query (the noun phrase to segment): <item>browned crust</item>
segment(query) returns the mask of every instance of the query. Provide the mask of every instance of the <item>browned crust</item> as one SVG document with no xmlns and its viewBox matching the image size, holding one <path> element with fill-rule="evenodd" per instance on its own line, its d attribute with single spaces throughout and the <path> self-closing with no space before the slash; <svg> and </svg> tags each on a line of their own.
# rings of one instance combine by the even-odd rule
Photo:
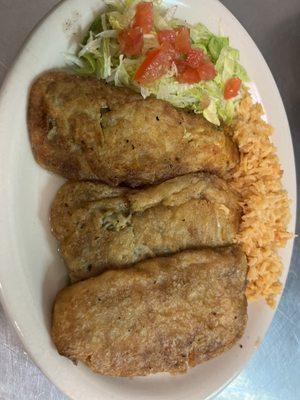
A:
<svg viewBox="0 0 300 400">
<path fill-rule="evenodd" d="M 120 89 L 106 84 L 96 79 L 88 77 L 80 77 L 64 71 L 50 71 L 40 76 L 33 84 L 29 95 L 28 116 L 28 126 L 33 154 L 37 162 L 46 169 L 70 179 L 80 179 L 99 180 L 112 185 L 125 184 L 133 187 L 156 183 L 183 174 L 200 170 L 205 170 L 216 173 L 222 176 L 235 167 L 239 159 L 238 150 L 229 137 L 222 130 L 211 125 L 200 116 L 189 114 L 183 110 L 179 110 L 165 102 L 150 98 L 143 101 L 142 97 L 124 88 Z M 103 127 L 100 121 L 100 111 L 102 107 L 109 107 L 110 118 L 119 121 L 116 126 Z M 58 134 L 54 139 L 49 136 L 49 127 L 56 120 Z M 187 131 L 194 130 L 194 140 L 190 143 L 184 136 L 184 127 Z M 68 100 L 60 107 L 56 103 L 64 97 Z M 155 117 L 158 113 L 162 120 L 158 123 Z M 68 84 L 78 87 L 76 92 Z M 147 126 L 147 137 L 142 129 Z M 66 87 L 66 93 L 61 89 Z"/>
<path fill-rule="evenodd" d="M 112 107 L 116 104 L 123 104 L 129 97 L 133 100 L 139 100 L 139 96 L 126 89 L 122 91 L 117 88 L 111 88 L 100 81 L 90 77 L 81 77 L 67 71 L 61 70 L 51 70 L 39 76 L 33 83 L 30 91 L 28 104 L 27 121 L 32 150 L 37 163 L 50 171 L 69 179 L 89 179 L 93 180 L 102 178 L 96 175 L 85 162 L 84 167 L 76 155 L 72 155 L 69 150 L 68 142 L 68 138 L 63 138 L 57 143 L 53 143 L 47 138 L 48 130 L 48 123 L 49 111 L 45 100 L 45 96 L 51 84 L 59 82 L 84 82 L 89 87 L 94 86 L 93 91 L 104 92 L 103 96 L 99 95 L 97 100 L 99 104 L 99 113 L 101 106 L 107 106 L 107 97 L 112 98 L 109 102 Z"/>
<path fill-rule="evenodd" d="M 139 191 L 125 188 L 113 188 L 102 183 L 84 182 L 69 182 L 62 186 L 54 200 L 51 210 L 51 225 L 55 236 L 60 242 L 60 251 L 68 269 L 72 282 L 95 276 L 107 269 L 114 267 L 123 268 L 145 259 L 174 253 L 183 250 L 207 246 L 216 246 L 233 244 L 238 231 L 241 212 L 238 195 L 230 190 L 226 182 L 216 176 L 204 173 L 194 173 L 175 178 Z M 125 221 L 124 226 L 116 228 L 112 225 L 108 227 L 102 224 L 109 214 L 109 222 Z"/>
<path fill-rule="evenodd" d="M 142 262 L 127 270 L 108 271 L 98 277 L 81 282 L 62 290 L 57 296 L 54 307 L 52 326 L 52 338 L 60 354 L 70 358 L 74 361 L 81 361 L 89 366 L 93 371 L 103 375 L 118 376 L 141 376 L 160 372 L 179 373 L 186 372 L 188 366 L 194 366 L 218 355 L 231 348 L 243 334 L 247 320 L 247 304 L 245 292 L 247 265 L 244 255 L 236 246 L 211 250 L 186 251 L 169 257 L 156 258 Z"/>
<path fill-rule="evenodd" d="M 66 160 L 62 150 L 61 150 L 56 146 L 52 146 L 47 137 L 48 124 L 47 117 L 48 119 L 47 107 L 44 100 L 45 93 L 49 84 L 61 79 L 74 79 L 73 75 L 66 75 L 65 72 L 59 71 L 50 71 L 52 72 L 42 74 L 33 84 L 30 91 L 27 118 L 29 134 L 33 153 L 36 160 L 41 166 L 53 172 L 68 178 L 75 179 L 78 177 L 79 171 L 79 167 L 75 159 L 70 158 Z"/>
</svg>

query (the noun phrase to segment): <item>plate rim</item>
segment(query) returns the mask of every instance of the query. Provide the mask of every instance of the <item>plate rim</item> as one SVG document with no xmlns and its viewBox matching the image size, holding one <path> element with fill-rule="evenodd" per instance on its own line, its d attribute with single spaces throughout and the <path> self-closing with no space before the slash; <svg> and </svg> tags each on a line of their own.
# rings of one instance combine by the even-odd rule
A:
<svg viewBox="0 0 300 400">
<path fill-rule="evenodd" d="M 295 155 L 293 140 L 286 111 L 278 87 L 271 71 L 258 46 L 244 27 L 231 11 L 219 0 L 206 0 L 216 4 L 238 24 L 239 28 L 248 41 L 255 49 L 264 65 L 264 72 L 268 73 L 268 77 L 271 81 L 274 94 L 279 102 L 281 107 L 287 129 L 286 134 L 288 134 L 292 144 L 292 159 L 293 169 L 292 173 L 293 183 L 293 188 L 295 192 L 294 201 L 290 206 L 291 212 L 291 219 L 290 226 L 295 232 L 297 217 L 297 206 L 298 202 L 297 193 L 297 187 Z M 13 307 L 7 303 L 9 302 L 2 284 L 3 280 L 2 265 L 7 264 L 1 250 L 0 255 L 0 300 L 4 310 L 5 314 L 16 332 L 25 350 L 33 361 L 47 378 L 63 393 L 73 399 L 74 391 L 68 389 L 61 382 L 57 383 L 51 372 L 47 367 L 47 363 L 41 361 L 33 350 L 29 340 L 23 334 L 14 316 Z M 48 11 L 35 25 L 24 40 L 17 54 L 6 73 L 0 89 L 0 111 L 8 95 L 10 85 L 11 85 L 16 67 L 24 55 L 27 46 L 47 19 L 61 8 L 65 7 L 73 2 L 73 0 L 60 0 L 57 4 Z M 270 327 L 275 315 L 282 296 L 285 290 L 287 278 L 295 251 L 295 242 L 293 237 L 290 244 L 291 248 L 289 265 L 285 267 L 285 272 L 283 278 L 283 291 L 277 298 L 277 305 L 267 329 L 264 335 L 264 339 Z M 207 400 L 212 398 L 222 391 L 240 374 L 257 350 L 253 348 L 251 355 L 240 369 L 220 388 L 206 398 Z M 0 213 L 0 232 L 5 233 L 3 227 L 10 225 L 2 211 Z M 5 187 L 1 179 L 0 186 L 1 191 L 0 196 L 0 204 L 5 203 L 5 197 L 3 194 Z M 3 239 L 0 244 L 0 250 L 4 249 Z M 1 112 L 0 114 L 0 129 L 1 127 Z M 3 170 L 1 167 L 0 176 Z M 1 158 L 0 159 L 0 165 L 2 165 Z M 3 140 L 0 136 L 0 142 Z"/>
</svg>

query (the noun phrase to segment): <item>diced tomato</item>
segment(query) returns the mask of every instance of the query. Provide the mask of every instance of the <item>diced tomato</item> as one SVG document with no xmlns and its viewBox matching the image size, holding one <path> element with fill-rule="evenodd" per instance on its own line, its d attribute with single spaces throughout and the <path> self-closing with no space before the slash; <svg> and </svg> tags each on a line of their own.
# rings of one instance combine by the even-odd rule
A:
<svg viewBox="0 0 300 400">
<path fill-rule="evenodd" d="M 197 68 L 201 66 L 207 59 L 206 55 L 204 54 L 203 50 L 199 49 L 191 49 L 187 55 L 186 61 L 187 65 L 188 65 L 193 68 Z"/>
<path fill-rule="evenodd" d="M 238 93 L 240 89 L 242 81 L 238 78 L 236 77 L 228 80 L 225 85 L 224 94 L 224 98 L 227 100 L 237 96 Z"/>
<path fill-rule="evenodd" d="M 173 46 L 166 42 L 163 42 L 160 48 L 149 51 L 146 58 L 137 71 L 135 75 L 134 79 L 140 83 L 145 85 L 149 84 L 163 76 L 169 69 L 174 59 L 175 53 Z"/>
<path fill-rule="evenodd" d="M 181 83 L 187 83 L 189 84 L 198 83 L 200 80 L 199 74 L 197 70 L 189 66 L 186 66 L 184 70 L 178 75 L 177 80 Z"/>
<path fill-rule="evenodd" d="M 189 59 L 188 56 L 186 60 L 175 60 L 176 65 L 178 73 L 178 77 L 177 78 L 179 82 L 184 83 L 197 83 L 204 80 L 209 80 L 213 79 L 216 75 L 216 71 L 214 66 L 211 61 L 207 58 L 202 59 L 202 63 L 197 58 L 190 57 Z M 193 68 L 190 64 L 197 66 L 197 68 Z"/>
<path fill-rule="evenodd" d="M 174 45 L 170 44 L 172 43 L 167 42 L 163 42 L 161 46 L 169 45 L 168 46 L 168 52 L 172 55 L 172 59 L 173 61 L 178 60 L 182 59 L 181 58 L 181 54 L 175 49 Z"/>
<path fill-rule="evenodd" d="M 136 10 L 136 12 L 134 20 L 133 27 L 138 27 L 142 29 L 143 33 L 150 33 L 153 28 L 153 4 L 149 2 L 141 2 L 137 5 Z"/>
<path fill-rule="evenodd" d="M 147 54 L 147 55 L 144 61 L 140 66 L 136 72 L 135 77 L 134 75 L 134 80 L 142 82 L 144 77 L 145 74 L 147 79 L 149 74 L 150 75 L 150 71 L 152 67 L 152 65 L 156 58 L 159 54 L 160 53 L 160 49 L 158 48 L 156 49 L 150 50 Z M 149 78 L 150 80 L 150 76 L 149 75 Z"/>
<path fill-rule="evenodd" d="M 216 74 L 216 70 L 212 62 L 208 61 L 209 62 L 206 62 L 201 65 L 197 69 L 199 76 L 199 77 L 201 81 L 203 80 L 205 81 L 214 79 L 217 73 Z"/>
<path fill-rule="evenodd" d="M 179 60 L 175 60 L 175 64 L 177 68 L 178 74 L 181 74 L 186 70 L 187 66 L 186 62 L 185 60 L 177 59 Z"/>
<path fill-rule="evenodd" d="M 175 41 L 175 49 L 181 53 L 182 54 L 188 54 L 191 49 L 190 36 L 190 32 L 189 28 L 185 27 L 182 27 L 177 30 L 177 35 Z"/>
<path fill-rule="evenodd" d="M 144 42 L 142 29 L 139 27 L 135 27 L 131 28 L 125 29 L 119 33 L 118 38 L 120 44 L 120 48 L 121 54 L 123 54 L 128 57 L 141 55 L 143 47 Z"/>
<path fill-rule="evenodd" d="M 160 44 L 165 41 L 174 44 L 175 42 L 175 38 L 176 40 L 177 33 L 175 30 L 171 29 L 169 30 L 163 30 L 158 32 L 157 35 L 158 40 Z"/>
</svg>

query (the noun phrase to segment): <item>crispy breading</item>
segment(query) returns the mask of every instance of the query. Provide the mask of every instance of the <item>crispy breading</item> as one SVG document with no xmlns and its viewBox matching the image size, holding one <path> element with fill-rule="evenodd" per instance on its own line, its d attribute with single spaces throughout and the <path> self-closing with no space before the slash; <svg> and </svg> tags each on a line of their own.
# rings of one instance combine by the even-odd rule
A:
<svg viewBox="0 0 300 400">
<path fill-rule="evenodd" d="M 143 190 L 137 190 L 121 188 L 112 188 L 102 183 L 76 182 L 66 183 L 59 191 L 54 201 L 51 212 L 51 224 L 55 235 L 60 242 L 60 250 L 73 282 L 94 276 L 111 267 L 124 267 L 145 259 L 203 246 L 219 246 L 233 243 L 239 228 L 240 218 L 239 196 L 230 190 L 226 182 L 216 176 L 204 173 L 197 173 L 181 176 Z"/>
<path fill-rule="evenodd" d="M 89 366 L 93 371 L 104 375 L 117 376 L 141 376 L 160 372 L 179 373 L 186 372 L 188 366 L 194 366 L 212 358 L 231 348 L 243 334 L 247 320 L 247 304 L 245 293 L 247 266 L 245 255 L 236 246 L 227 248 L 187 251 L 172 256 L 143 261 L 130 269 L 108 271 L 97 277 L 80 282 L 62 290 L 57 296 L 54 307 L 52 326 L 52 337 L 59 353 L 75 361 L 81 361 Z"/>
<path fill-rule="evenodd" d="M 223 176 L 237 165 L 239 158 L 238 150 L 223 128 L 213 126 L 201 116 L 178 109 L 166 102 L 151 98 L 145 100 L 139 95 L 126 89 L 117 88 L 90 77 L 80 77 L 64 71 L 46 72 L 34 82 L 29 96 L 28 121 L 32 149 L 37 162 L 45 168 L 70 179 L 80 179 L 99 180 L 111 185 L 126 184 L 132 187 L 159 182 L 186 173 L 205 170 Z"/>
</svg>

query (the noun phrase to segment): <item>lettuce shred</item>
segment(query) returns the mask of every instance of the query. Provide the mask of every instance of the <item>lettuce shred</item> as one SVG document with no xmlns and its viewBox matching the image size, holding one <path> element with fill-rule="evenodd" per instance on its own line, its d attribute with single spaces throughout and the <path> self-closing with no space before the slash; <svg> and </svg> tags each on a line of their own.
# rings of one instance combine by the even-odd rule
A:
<svg viewBox="0 0 300 400">
<path fill-rule="evenodd" d="M 239 51 L 231 47 L 228 37 L 214 35 L 204 24 L 200 23 L 193 25 L 188 25 L 190 29 L 192 47 L 203 50 L 214 64 L 217 72 L 216 77 L 210 81 L 204 81 L 194 84 L 182 84 L 177 81 L 176 76 L 177 72 L 175 64 L 167 74 L 147 87 L 143 87 L 134 81 L 134 75 L 139 66 L 143 62 L 144 56 L 129 58 L 120 53 L 120 47 L 117 39 L 119 31 L 129 26 L 135 14 L 135 9 L 140 0 L 105 0 L 106 7 L 104 11 L 96 17 L 89 27 L 76 54 L 67 54 L 66 59 L 73 67 L 76 73 L 83 75 L 93 75 L 117 86 L 125 86 L 141 93 L 144 98 L 151 96 L 167 101 L 177 107 L 190 109 L 197 113 L 201 113 L 207 120 L 216 125 L 223 123 L 230 123 L 234 117 L 236 105 L 241 98 L 241 94 L 230 100 L 224 100 L 224 88 L 227 80 L 233 77 L 239 77 L 244 83 L 249 81 L 248 75 L 239 61 Z M 162 5 L 160 0 L 154 0 L 154 31 L 145 40 L 149 49 L 155 41 L 155 35 L 159 30 L 176 28 L 176 27 L 188 24 L 174 17 L 176 10 L 176 6 L 167 8 Z"/>
</svg>

